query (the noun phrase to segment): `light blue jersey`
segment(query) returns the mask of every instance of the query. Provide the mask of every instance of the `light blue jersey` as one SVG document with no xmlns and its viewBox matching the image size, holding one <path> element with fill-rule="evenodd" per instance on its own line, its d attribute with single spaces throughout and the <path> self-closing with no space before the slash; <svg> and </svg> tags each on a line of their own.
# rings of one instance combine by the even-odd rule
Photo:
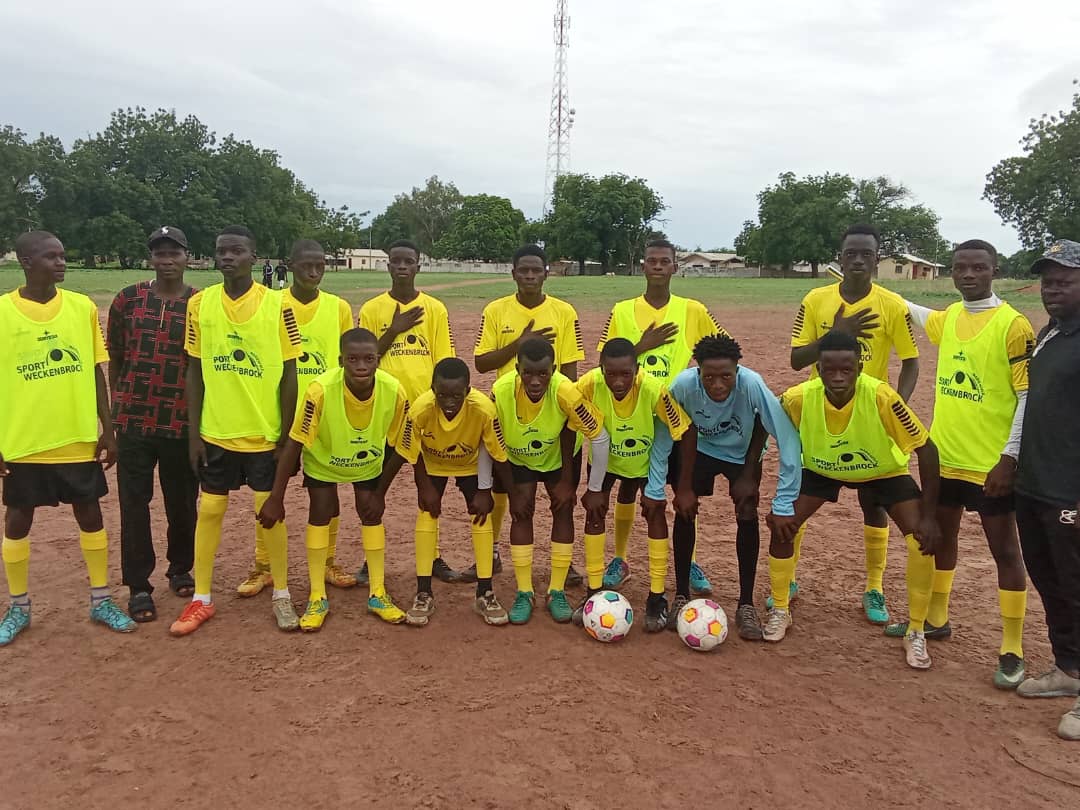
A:
<svg viewBox="0 0 1080 810">
<path fill-rule="evenodd" d="M 697 431 L 697 451 L 719 460 L 741 465 L 745 462 L 756 418 L 760 418 L 763 427 L 776 440 L 780 456 L 777 492 L 771 510 L 778 515 L 789 516 L 794 514 L 794 506 L 801 484 L 801 446 L 798 433 L 775 396 L 756 372 L 740 364 L 737 371 L 735 387 L 725 402 L 716 402 L 709 397 L 701 383 L 698 368 L 689 368 L 678 374 L 669 387 L 670 393 L 688 414 Z M 666 428 L 657 430 L 645 495 L 658 500 L 666 499 L 665 489 L 672 438 Z"/>
</svg>

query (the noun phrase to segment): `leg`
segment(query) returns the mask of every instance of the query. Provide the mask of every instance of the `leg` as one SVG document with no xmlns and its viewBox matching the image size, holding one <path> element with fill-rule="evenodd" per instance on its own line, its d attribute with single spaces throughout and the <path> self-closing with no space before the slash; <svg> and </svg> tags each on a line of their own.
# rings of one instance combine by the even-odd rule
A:
<svg viewBox="0 0 1080 810">
<path fill-rule="evenodd" d="M 665 594 L 669 540 L 666 503 L 657 508 L 648 510 L 646 516 L 648 539 L 649 591 L 646 603 L 646 632 L 658 632 L 666 628 L 674 630 L 676 626 L 673 616 L 688 599 L 684 597 L 676 596 L 673 608 L 670 612 Z M 638 486 L 643 488 L 643 482 L 638 481 Z M 689 546 L 692 554 L 692 542 Z M 689 572 L 689 565 L 684 566 Z"/>
<path fill-rule="evenodd" d="M 797 557 L 796 549 L 801 543 L 802 525 L 826 502 L 826 498 L 808 494 L 800 494 L 795 503 L 795 518 L 799 526 L 799 532 L 792 541 L 786 542 L 774 531 L 770 532 L 769 564 L 772 605 L 769 609 L 766 624 L 763 630 L 763 637 L 765 641 L 776 642 L 782 641 L 792 623 L 790 611 L 790 595 Z"/>
<path fill-rule="evenodd" d="M 136 623 L 122 611 L 112 600 L 108 585 L 108 539 L 103 524 L 99 501 L 95 499 L 78 501 L 72 504 L 73 513 L 80 530 L 80 544 L 89 576 L 91 599 L 90 618 L 92 622 L 102 624 L 115 632 L 130 632 L 136 629 Z M 101 467 L 93 462 L 91 467 L 84 468 L 95 478 L 102 476 L 100 490 L 105 488 Z"/>
<path fill-rule="evenodd" d="M 962 506 L 939 506 L 936 514 L 942 535 L 941 549 L 935 549 L 934 560 L 934 569 L 931 587 L 931 597 L 926 620 L 926 632 L 949 627 L 949 601 L 957 563 L 958 547 L 958 537 L 964 509 Z"/>
<path fill-rule="evenodd" d="M 994 677 L 995 687 L 1006 689 L 1014 689 L 1022 682 L 1025 674 L 1023 646 L 1022 642 L 1027 600 L 1027 578 L 1017 534 L 1014 511 L 995 513 L 984 509 L 980 517 L 990 550 L 997 566 L 999 605 L 1002 621 L 1002 639 L 999 651 L 999 665 Z"/>
<path fill-rule="evenodd" d="M 150 521 L 150 504 L 154 488 L 153 477 L 158 458 L 157 447 L 153 440 L 121 433 L 117 436 L 118 444 L 117 479 L 121 529 L 121 564 L 123 584 L 127 585 L 132 595 L 139 593 L 151 594 L 153 590 L 150 579 L 156 564 Z M 148 614 L 139 618 L 151 619 L 153 611 Z M 163 488 L 166 477 L 161 475 Z"/>
<path fill-rule="evenodd" d="M 864 540 L 866 579 L 863 601 L 864 611 L 868 620 L 875 624 L 887 624 L 889 618 L 884 599 L 883 577 L 886 566 L 889 534 L 887 513 L 874 498 L 871 489 L 861 486 L 858 490 L 858 497 L 864 518 Z"/>
<path fill-rule="evenodd" d="M 329 612 L 329 606 L 326 594 L 326 571 L 330 541 L 330 522 L 340 511 L 336 484 L 329 484 L 324 486 L 308 486 L 309 512 L 305 535 L 305 541 L 309 578 L 309 596 L 305 612 L 299 620 L 300 630 L 307 632 L 315 632 L 321 629 Z"/>
<path fill-rule="evenodd" d="M 606 518 L 607 510 L 606 506 L 610 501 L 610 494 L 615 481 L 614 477 L 609 475 L 604 482 L 603 491 L 605 506 L 604 514 L 595 520 L 587 515 L 584 530 L 584 546 L 587 582 L 587 591 L 590 596 L 604 586 L 604 555 L 606 543 Z"/>
<path fill-rule="evenodd" d="M 3 541 L 0 549 L 8 585 L 11 605 L 0 622 L 0 646 L 5 646 L 13 642 L 16 636 L 30 625 L 30 601 L 28 593 L 28 569 L 30 552 L 28 535 L 32 526 L 35 508 L 31 506 L 14 506 L 9 504 L 6 509 Z"/>
<path fill-rule="evenodd" d="M 381 521 L 373 522 L 362 517 L 366 513 L 365 504 L 374 498 L 378 479 L 374 482 L 365 482 L 354 484 L 354 490 L 357 513 L 361 518 L 361 540 L 368 566 L 369 576 L 369 593 L 367 609 L 381 619 L 394 625 L 405 621 L 406 614 L 393 603 L 385 588 L 385 559 L 386 537 L 385 528 Z"/>
<path fill-rule="evenodd" d="M 197 506 L 198 482 L 191 469 L 187 453 L 187 444 L 185 440 L 164 439 L 158 441 L 158 477 L 168 523 L 167 539 L 168 579 L 178 595 L 189 596 L 193 586 L 190 575 L 194 562 L 194 540 Z"/>
<path fill-rule="evenodd" d="M 509 614 L 511 623 L 524 624 L 530 619 L 534 605 L 532 578 L 532 570 L 534 546 L 534 520 L 537 485 L 536 481 L 514 481 L 509 494 L 509 502 L 511 518 L 510 535 L 510 545 L 511 559 L 515 574 L 517 593 Z"/>
<path fill-rule="evenodd" d="M 548 593 L 548 610 L 556 622 L 563 623 L 571 620 L 573 611 L 565 595 L 565 588 L 572 561 L 574 530 L 574 505 L 572 503 L 561 509 L 552 508 L 551 549 L 551 570 Z M 549 480 L 545 485 L 550 499 L 555 484 Z"/>
<path fill-rule="evenodd" d="M 921 516 L 921 500 L 909 499 L 892 504 L 887 511 L 904 535 L 907 549 L 907 560 L 905 577 L 908 594 L 908 615 L 907 632 L 904 637 L 904 647 L 908 665 L 916 669 L 928 669 L 932 662 L 926 647 L 926 618 L 929 611 L 934 574 L 934 557 L 921 551 L 914 535 Z"/>
<path fill-rule="evenodd" d="M 622 480 L 619 487 L 614 512 L 615 553 L 604 579 L 604 588 L 616 588 L 630 580 L 630 573 L 626 561 L 630 536 L 632 532 L 636 509 L 635 502 L 637 487 L 633 481 Z"/>
</svg>

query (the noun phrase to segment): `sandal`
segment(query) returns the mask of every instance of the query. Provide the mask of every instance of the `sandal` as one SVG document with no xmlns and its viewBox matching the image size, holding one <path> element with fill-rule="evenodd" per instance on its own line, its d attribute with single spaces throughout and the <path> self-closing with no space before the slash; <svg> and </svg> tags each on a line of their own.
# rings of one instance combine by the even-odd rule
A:
<svg viewBox="0 0 1080 810">
<path fill-rule="evenodd" d="M 146 592 L 138 592 L 131 595 L 128 606 L 128 612 L 132 620 L 139 623 L 145 623 L 153 621 L 157 618 L 156 607 L 154 602 L 150 593 Z"/>
<path fill-rule="evenodd" d="M 176 595 L 183 598 L 189 598 L 194 595 L 195 587 L 195 583 L 192 577 L 189 573 L 184 573 L 169 577 L 169 589 Z"/>
</svg>

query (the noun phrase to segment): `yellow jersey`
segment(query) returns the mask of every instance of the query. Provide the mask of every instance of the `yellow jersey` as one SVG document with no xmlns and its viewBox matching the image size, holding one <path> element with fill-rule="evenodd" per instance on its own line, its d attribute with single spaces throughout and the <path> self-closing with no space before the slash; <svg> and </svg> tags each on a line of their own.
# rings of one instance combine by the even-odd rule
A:
<svg viewBox="0 0 1080 810">
<path fill-rule="evenodd" d="M 414 444 L 399 451 L 410 463 L 415 463 L 418 456 L 422 456 L 426 470 L 430 475 L 442 477 L 476 476 L 480 446 L 482 442 L 495 462 L 507 462 L 506 449 L 495 406 L 490 399 L 475 389 L 470 389 L 460 410 L 453 420 L 448 420 L 439 407 L 433 390 L 429 390 L 410 405 L 410 420 L 416 435 Z"/>
<path fill-rule="evenodd" d="M 694 348 L 701 339 L 708 336 L 729 334 L 716 320 L 701 302 L 694 299 L 685 298 L 686 313 L 684 322 L 676 323 L 680 331 L 675 339 L 683 342 L 692 354 Z M 625 338 L 636 343 L 641 333 L 651 325 L 661 325 L 669 321 L 668 311 L 672 301 L 660 308 L 654 308 L 645 300 L 644 296 L 639 296 L 633 300 L 633 314 L 640 333 L 636 335 L 620 333 L 614 307 L 606 322 L 597 348 L 600 352 L 608 340 L 615 338 Z M 670 369 L 664 380 L 672 379 L 684 369 Z M 615 306 L 625 305 L 623 301 Z"/>
<path fill-rule="evenodd" d="M 583 361 L 585 357 L 580 322 L 573 306 L 562 300 L 546 294 L 540 305 L 530 309 L 521 304 L 515 294 L 492 301 L 484 308 L 473 356 L 486 354 L 504 347 L 518 338 L 532 320 L 534 330 L 550 328 L 554 334 L 555 362 L 558 369 L 567 364 Z M 517 359 L 512 358 L 496 371 L 498 377 L 515 371 Z"/>
<path fill-rule="evenodd" d="M 321 374 L 339 367 L 340 347 L 340 336 L 352 327 L 352 311 L 348 302 L 336 295 L 319 291 L 315 299 L 308 303 L 299 302 L 293 295 L 290 287 L 282 291 L 284 306 L 292 310 L 301 334 L 301 353 L 297 359 L 298 390 L 302 394 L 307 384 Z"/>
</svg>

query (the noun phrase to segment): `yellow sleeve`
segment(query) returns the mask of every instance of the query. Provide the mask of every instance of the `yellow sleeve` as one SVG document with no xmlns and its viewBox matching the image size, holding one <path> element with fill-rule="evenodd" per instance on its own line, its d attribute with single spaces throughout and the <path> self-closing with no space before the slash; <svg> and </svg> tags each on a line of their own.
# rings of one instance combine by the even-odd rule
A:
<svg viewBox="0 0 1080 810">
<path fill-rule="evenodd" d="M 296 321 L 294 310 L 290 306 L 282 305 L 282 316 L 279 326 L 280 341 L 283 361 L 294 360 L 302 353 L 302 341 L 299 327 Z"/>
<path fill-rule="evenodd" d="M 890 338 L 899 359 L 904 360 L 919 357 L 919 351 L 915 341 L 912 320 L 906 304 L 900 300 L 894 302 L 894 311 L 891 318 L 891 331 Z"/>
<path fill-rule="evenodd" d="M 611 334 L 611 331 L 613 323 L 614 309 L 609 314 L 603 328 L 597 347 L 597 351 L 602 351 L 603 347 L 609 340 L 617 336 Z"/>
<path fill-rule="evenodd" d="M 943 334 L 947 312 L 934 310 L 929 316 L 925 328 L 927 336 L 931 343 L 935 345 L 939 345 Z"/>
<path fill-rule="evenodd" d="M 433 334 L 432 363 L 438 363 L 443 359 L 457 356 L 453 340 L 452 329 L 449 320 L 447 308 L 440 302 L 435 302 L 439 305 L 431 307 L 435 322 Z"/>
<path fill-rule="evenodd" d="M 886 431 L 902 452 L 907 453 L 925 445 L 929 437 L 927 430 L 918 418 L 896 391 L 886 384 L 878 386 L 876 394 L 876 401 L 879 413 Z"/>
<path fill-rule="evenodd" d="M 656 404 L 655 413 L 668 428 L 674 441 L 680 440 L 683 435 L 691 425 L 689 417 L 676 400 L 671 396 L 666 387 L 664 387 Z"/>
<path fill-rule="evenodd" d="M 1012 375 L 1012 384 L 1015 392 L 1027 391 L 1029 386 L 1028 375 L 1029 361 L 1035 345 L 1035 335 L 1029 320 L 1022 315 L 1014 319 L 1007 334 L 1006 342 Z"/>
<path fill-rule="evenodd" d="M 687 329 L 689 333 L 688 345 L 692 348 L 704 337 L 719 335 L 730 336 L 728 332 L 722 327 L 703 304 L 695 300 L 689 300 Z"/>
<path fill-rule="evenodd" d="M 420 407 L 410 407 L 402 428 L 402 432 L 399 442 L 394 449 L 411 464 L 416 464 L 420 453 L 420 434 L 421 424 L 431 409 L 424 404 L 425 397 L 422 395 L 417 401 Z M 427 398 L 427 405 L 434 405 L 434 399 Z"/>
<path fill-rule="evenodd" d="M 403 388 L 399 385 L 396 390 L 396 400 L 394 414 L 390 424 L 387 436 L 387 443 L 396 450 L 402 442 L 406 425 L 409 419 L 408 404 Z M 399 450 L 399 455 L 405 456 Z"/>
<path fill-rule="evenodd" d="M 585 357 L 582 333 L 579 319 L 576 311 L 571 305 L 567 305 L 564 309 L 561 325 L 559 329 L 559 346 L 555 349 L 559 365 L 583 361 Z"/>
<path fill-rule="evenodd" d="M 815 313 L 809 294 L 803 298 L 793 323 L 790 346 L 799 347 L 809 345 L 821 337 L 817 334 Z"/>
<path fill-rule="evenodd" d="M 575 387 L 581 394 L 584 399 L 591 404 L 594 402 L 594 390 L 595 374 L 591 371 L 579 377 L 577 381 L 573 383 Z"/>
<path fill-rule="evenodd" d="M 493 460 L 497 462 L 504 462 L 508 460 L 504 438 L 499 420 L 493 404 L 489 411 L 485 412 L 485 418 L 482 436 L 484 444 Z"/>
<path fill-rule="evenodd" d="M 91 307 L 91 320 L 93 333 L 95 365 L 109 362 L 109 357 L 101 325 L 97 313 L 96 307 Z"/>
<path fill-rule="evenodd" d="M 353 327 L 352 312 L 349 304 L 343 298 L 339 300 L 339 330 L 342 335 Z"/>
<path fill-rule="evenodd" d="M 324 403 L 324 389 L 318 381 L 312 381 L 304 392 L 301 404 L 297 411 L 289 436 L 307 448 L 312 446 L 317 436 Z"/>
<path fill-rule="evenodd" d="M 797 385 L 788 389 L 781 395 L 780 402 L 781 406 L 797 430 L 800 426 L 803 401 L 803 389 L 801 385 Z"/>
<path fill-rule="evenodd" d="M 556 393 L 559 406 L 567 418 L 567 426 L 573 431 L 582 433 L 585 437 L 591 440 L 600 434 L 603 423 L 603 416 L 591 403 L 586 401 L 581 392 L 572 382 L 566 381 L 560 385 Z"/>
<path fill-rule="evenodd" d="M 377 338 L 381 337 L 378 330 L 378 320 L 374 304 L 372 299 L 361 306 L 358 315 L 358 326 L 368 330 L 375 334 Z"/>
<path fill-rule="evenodd" d="M 482 312 L 481 321 L 474 350 L 474 356 L 485 354 L 498 349 L 498 325 L 493 303 L 486 306 Z"/>
<path fill-rule="evenodd" d="M 186 319 L 185 342 L 184 349 L 189 356 L 196 358 L 201 358 L 201 335 L 199 323 L 199 315 L 201 303 L 202 293 L 197 291 L 188 301 Z"/>
</svg>

